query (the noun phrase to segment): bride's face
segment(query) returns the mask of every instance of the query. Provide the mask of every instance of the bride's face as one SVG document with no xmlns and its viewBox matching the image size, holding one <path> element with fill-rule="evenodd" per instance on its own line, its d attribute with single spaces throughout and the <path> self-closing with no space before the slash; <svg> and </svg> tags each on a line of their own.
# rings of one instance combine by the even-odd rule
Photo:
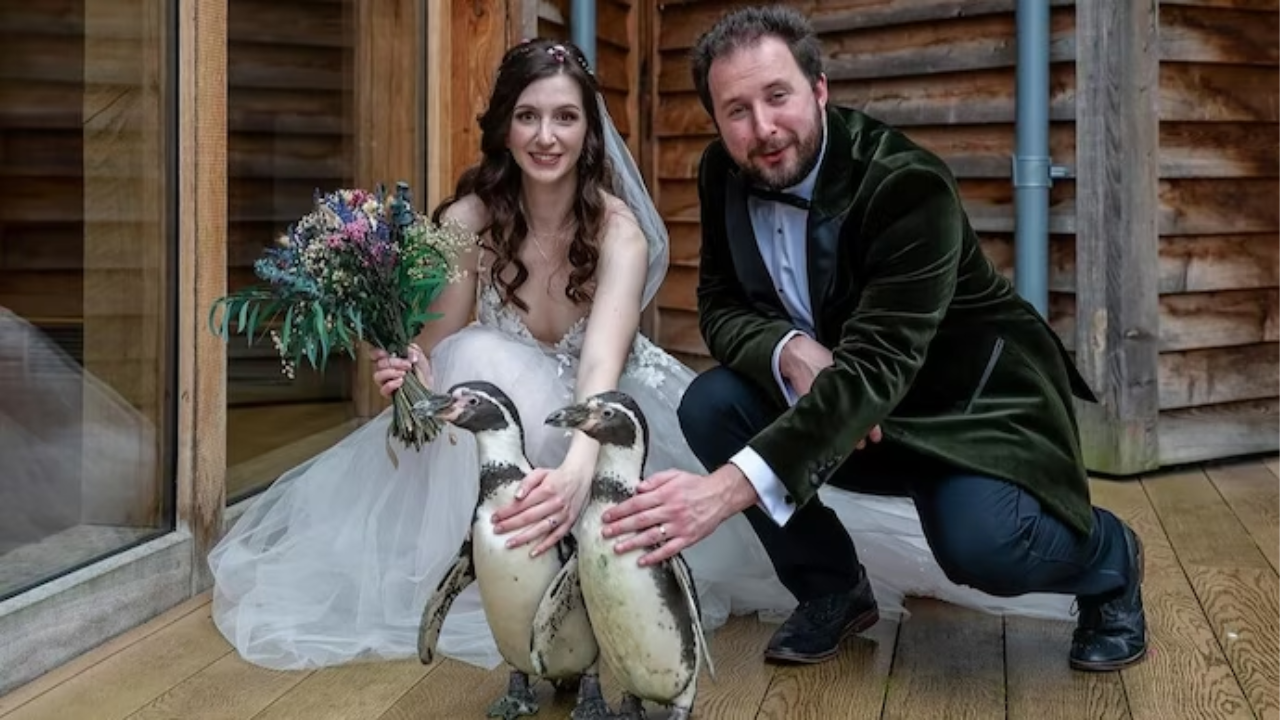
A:
<svg viewBox="0 0 1280 720">
<path fill-rule="evenodd" d="M 522 92 L 516 103 L 507 139 L 507 146 L 528 181 L 543 183 L 556 183 L 574 174 L 582 150 L 587 130 L 587 123 L 582 104 L 582 95 L 577 83 L 565 74 L 557 74 L 533 82 Z"/>
</svg>

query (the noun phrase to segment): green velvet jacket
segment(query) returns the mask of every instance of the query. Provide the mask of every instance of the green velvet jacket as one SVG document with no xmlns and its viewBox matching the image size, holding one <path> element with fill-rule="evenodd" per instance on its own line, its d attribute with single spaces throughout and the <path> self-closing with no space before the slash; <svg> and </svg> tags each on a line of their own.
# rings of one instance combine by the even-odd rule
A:
<svg viewBox="0 0 1280 720">
<path fill-rule="evenodd" d="M 944 161 L 895 130 L 857 111 L 827 106 L 828 144 L 814 189 L 808 223 L 808 271 L 817 340 L 833 351 L 834 365 L 818 374 L 810 392 L 749 442 L 786 485 L 790 502 L 807 503 L 877 423 L 888 444 L 980 474 L 1008 480 L 1027 489 L 1050 511 L 1084 533 L 1093 523 L 1071 396 L 1096 401 L 1051 328 L 986 258 L 963 208 L 956 183 Z M 792 326 L 758 253 L 747 209 L 745 181 L 718 139 L 705 149 L 699 169 L 702 239 L 698 302 L 701 332 L 714 360 L 753 379 L 785 409 L 786 403 L 772 373 L 772 351 Z"/>
</svg>

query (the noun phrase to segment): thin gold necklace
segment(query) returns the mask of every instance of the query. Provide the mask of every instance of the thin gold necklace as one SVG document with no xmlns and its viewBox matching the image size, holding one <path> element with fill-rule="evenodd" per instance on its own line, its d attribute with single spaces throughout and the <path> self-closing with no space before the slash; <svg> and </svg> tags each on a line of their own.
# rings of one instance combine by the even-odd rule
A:
<svg viewBox="0 0 1280 720">
<path fill-rule="evenodd" d="M 528 219 L 529 215 L 522 202 L 521 209 L 526 218 L 526 223 L 529 237 L 534 241 L 535 247 L 539 253 L 548 264 L 552 262 L 542 246 L 539 238 L 542 234 L 534 229 Z M 572 217 L 551 236 L 554 239 L 560 239 L 567 233 L 574 224 Z"/>
</svg>

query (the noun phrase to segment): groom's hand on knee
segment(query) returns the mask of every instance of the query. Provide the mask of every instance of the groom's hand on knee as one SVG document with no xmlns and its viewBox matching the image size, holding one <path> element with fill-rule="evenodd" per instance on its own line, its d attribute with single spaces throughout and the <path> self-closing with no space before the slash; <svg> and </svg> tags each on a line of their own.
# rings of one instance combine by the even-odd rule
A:
<svg viewBox="0 0 1280 720">
<path fill-rule="evenodd" d="M 800 334 L 789 339 L 782 348 L 779 358 L 779 371 L 783 377 L 799 396 L 804 396 L 809 392 L 816 377 L 822 370 L 834 364 L 833 354 L 829 349 L 806 335 Z"/>
</svg>

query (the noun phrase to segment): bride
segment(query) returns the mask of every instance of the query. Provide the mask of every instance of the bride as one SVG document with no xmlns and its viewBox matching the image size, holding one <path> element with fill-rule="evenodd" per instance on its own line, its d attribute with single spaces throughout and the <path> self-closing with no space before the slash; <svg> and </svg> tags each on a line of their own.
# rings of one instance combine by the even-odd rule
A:
<svg viewBox="0 0 1280 720">
<path fill-rule="evenodd" d="M 675 411 L 694 374 L 637 332 L 640 312 L 654 297 L 665 275 L 669 240 L 630 157 L 608 116 L 582 54 L 570 44 L 537 39 L 509 49 L 498 71 L 488 109 L 480 119 L 483 160 L 460 178 L 455 194 L 435 215 L 463 223 L 482 240 L 464 258 L 466 278 L 450 286 L 436 304 L 443 317 L 429 324 L 408 360 L 377 354 L 375 378 L 388 396 L 411 370 L 436 389 L 467 380 L 490 380 L 511 395 L 524 422 L 527 454 L 537 470 L 524 480 L 525 497 L 497 518 L 512 543 L 540 553 L 568 532 L 583 505 L 596 455 L 595 442 L 578 432 L 570 438 L 540 422 L 554 409 L 614 386 L 634 396 L 648 416 L 652 434 L 646 474 L 669 468 L 706 472 L 683 440 Z M 451 563 L 472 517 L 478 472 L 474 441 L 465 431 L 448 431 L 418 452 L 387 444 L 390 408 L 331 448 L 286 473 L 254 501 L 211 553 L 214 622 L 244 659 L 274 669 L 305 669 L 359 660 L 415 658 L 419 615 Z M 949 582 L 933 559 L 911 501 L 825 488 L 820 495 L 847 526 L 870 576 L 882 617 L 901 617 L 904 595 L 930 596 L 994 612 L 1065 617 L 1067 599 L 1050 595 L 1000 599 Z M 707 629 L 721 626 L 731 614 L 757 612 L 785 618 L 796 602 L 780 582 L 747 520 L 738 514 L 684 554 L 695 575 Z M 441 654 L 491 669 L 501 663 L 474 584 L 456 599 L 438 642 Z"/>
</svg>

